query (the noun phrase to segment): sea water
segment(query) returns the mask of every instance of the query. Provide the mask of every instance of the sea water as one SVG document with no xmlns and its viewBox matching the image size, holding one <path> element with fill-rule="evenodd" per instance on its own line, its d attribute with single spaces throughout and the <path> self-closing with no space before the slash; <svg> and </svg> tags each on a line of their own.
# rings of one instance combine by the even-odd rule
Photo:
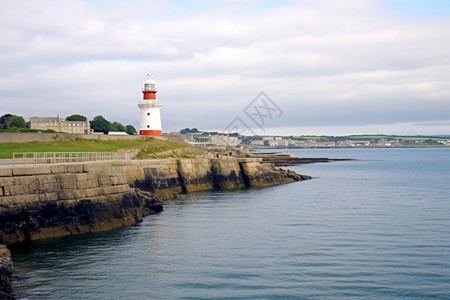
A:
<svg viewBox="0 0 450 300">
<path fill-rule="evenodd" d="M 450 149 L 329 149 L 277 150 L 305 157 L 353 158 L 357 160 L 296 166 L 289 168 L 299 173 L 311 175 L 312 180 L 265 188 L 221 190 L 189 194 L 165 203 L 163 213 L 146 217 L 139 225 L 97 234 L 90 234 L 32 243 L 11 248 L 16 269 L 14 287 L 20 299 L 450 299 Z"/>
</svg>

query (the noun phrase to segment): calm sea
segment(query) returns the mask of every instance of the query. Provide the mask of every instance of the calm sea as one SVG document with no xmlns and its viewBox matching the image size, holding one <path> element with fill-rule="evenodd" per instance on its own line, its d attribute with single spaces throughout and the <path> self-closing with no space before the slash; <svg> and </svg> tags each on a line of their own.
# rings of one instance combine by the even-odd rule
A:
<svg viewBox="0 0 450 300">
<path fill-rule="evenodd" d="M 23 249 L 12 248 L 16 271 L 15 289 L 21 299 L 450 299 L 450 149 L 316 149 L 312 150 L 282 150 L 304 157 L 354 158 L 359 160 L 290 167 L 295 171 L 313 176 L 313 180 L 266 188 L 227 190 L 190 194 L 180 199 L 167 202 L 163 213 L 147 217 L 143 222 L 135 226 L 99 234 L 92 234 L 34 243 Z"/>
</svg>

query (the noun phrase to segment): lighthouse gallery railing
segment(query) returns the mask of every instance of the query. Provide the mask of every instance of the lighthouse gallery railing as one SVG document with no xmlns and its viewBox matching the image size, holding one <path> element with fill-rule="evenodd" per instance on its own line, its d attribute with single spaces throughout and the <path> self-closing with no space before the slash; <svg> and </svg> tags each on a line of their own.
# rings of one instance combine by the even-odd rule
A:
<svg viewBox="0 0 450 300">
<path fill-rule="evenodd" d="M 13 153 L 13 165 L 42 164 L 70 163 L 77 163 L 93 161 L 114 161 L 131 160 L 131 152 L 25 152 L 23 153 Z"/>
</svg>

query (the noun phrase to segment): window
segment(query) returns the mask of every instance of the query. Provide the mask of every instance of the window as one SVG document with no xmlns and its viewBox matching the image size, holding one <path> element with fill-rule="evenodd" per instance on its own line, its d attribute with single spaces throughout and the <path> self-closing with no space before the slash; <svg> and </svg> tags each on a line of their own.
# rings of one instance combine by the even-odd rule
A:
<svg viewBox="0 0 450 300">
<path fill-rule="evenodd" d="M 147 128 L 150 128 L 149 124 L 148 126 L 147 124 Z"/>
<path fill-rule="evenodd" d="M 148 111 L 147 115 L 150 116 L 150 113 Z"/>
</svg>

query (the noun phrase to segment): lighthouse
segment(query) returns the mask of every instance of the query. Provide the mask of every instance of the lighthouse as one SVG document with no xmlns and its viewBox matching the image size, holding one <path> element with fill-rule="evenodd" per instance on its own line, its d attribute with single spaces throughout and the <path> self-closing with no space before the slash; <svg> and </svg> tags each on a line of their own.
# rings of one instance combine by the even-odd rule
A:
<svg viewBox="0 0 450 300">
<path fill-rule="evenodd" d="M 139 101 L 138 105 L 140 109 L 140 124 L 139 135 L 156 136 L 161 136 L 162 132 L 160 109 L 162 105 L 160 100 L 156 99 L 156 90 L 155 83 L 149 74 L 147 74 L 148 78 L 144 83 L 142 90 L 143 96 L 143 100 Z"/>
</svg>

